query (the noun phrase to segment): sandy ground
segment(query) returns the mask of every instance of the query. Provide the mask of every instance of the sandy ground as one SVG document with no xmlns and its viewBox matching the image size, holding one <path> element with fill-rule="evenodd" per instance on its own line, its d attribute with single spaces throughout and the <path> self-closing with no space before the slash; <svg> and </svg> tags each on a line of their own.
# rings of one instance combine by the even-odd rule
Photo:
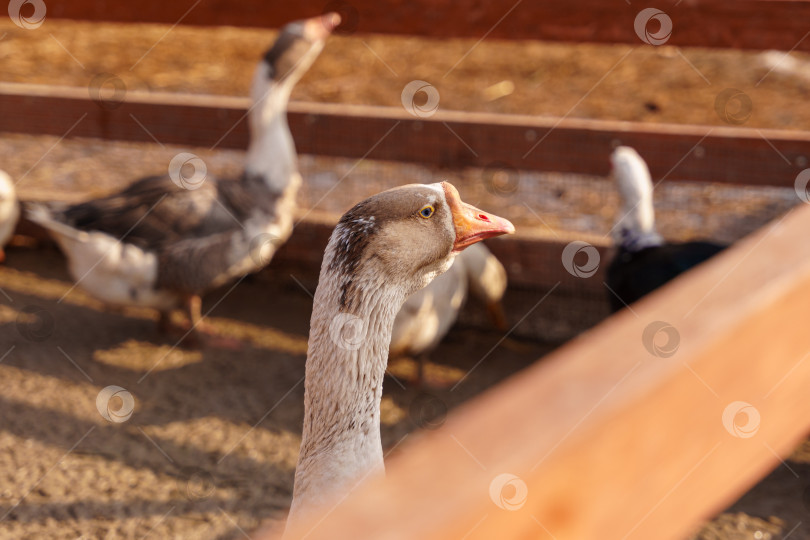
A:
<svg viewBox="0 0 810 540">
<path fill-rule="evenodd" d="M 11 250 L 7 266 L 0 267 L 3 296 L 0 305 L 2 426 L 0 437 L 0 538 L 236 538 L 265 519 L 283 517 L 289 504 L 303 412 L 303 378 L 311 294 L 288 275 L 268 273 L 209 295 L 204 306 L 217 333 L 242 340 L 242 350 L 210 348 L 201 351 L 176 347 L 177 338 L 157 335 L 153 313 L 135 311 L 113 314 L 72 286 L 60 254 L 55 249 Z M 502 336 L 498 332 L 457 327 L 434 355 L 428 374 L 436 380 L 455 383 L 470 373 L 456 389 L 423 391 L 407 384 L 415 366 L 408 358 L 394 363 L 385 384 L 382 419 L 384 446 L 391 449 L 419 425 L 440 425 L 446 411 L 535 360 L 552 347 L 524 340 L 518 346 L 500 347 L 472 369 Z M 134 412 L 126 422 L 105 421 L 97 409 L 97 395 L 106 386 L 119 385 L 134 396 Z"/>
<path fill-rule="evenodd" d="M 280 528 L 289 504 L 303 412 L 303 376 L 312 286 L 310 280 L 274 269 L 208 295 L 204 304 L 215 334 L 241 340 L 241 349 L 211 347 L 201 351 L 177 346 L 177 336 L 162 336 L 155 332 L 155 314 L 145 310 L 111 312 L 73 286 L 60 255 L 54 248 L 13 248 L 0 272 L 0 411 L 0 538 L 19 539 L 62 538 L 239 538 L 265 520 Z M 432 357 L 427 375 L 448 385 L 463 380 L 456 388 L 419 390 L 408 383 L 416 366 L 410 358 L 392 362 L 382 402 L 383 443 L 387 452 L 407 451 L 406 435 L 418 428 L 437 428 L 451 409 L 554 349 L 553 344 L 523 339 L 499 345 L 500 332 L 463 323 L 455 327 Z M 810 442 L 805 442 L 788 461 L 695 535 L 700 539 L 731 539 L 810 538 Z M 97 408 L 99 392 L 112 384 L 123 388 L 135 398 L 132 416 L 120 423 L 108 421 L 101 415 L 124 404 L 113 397 L 108 408 Z M 538 300 L 538 292 L 512 290 L 506 298 L 506 309 L 514 311 Z"/>
<path fill-rule="evenodd" d="M 576 45 L 538 42 L 461 39 L 446 40 L 366 35 L 332 36 L 319 60 L 295 89 L 293 100 L 401 106 L 401 92 L 407 83 L 418 78 L 431 84 L 440 92 L 440 107 L 445 109 L 643 121 L 722 125 L 726 122 L 715 111 L 715 100 L 726 87 L 739 89 L 751 98 L 751 110 L 745 126 L 803 129 L 810 125 L 810 54 L 790 53 L 801 67 L 794 73 L 772 68 L 774 63 L 784 68 L 790 64 L 778 57 L 770 65 L 756 52 L 628 45 Z M 1 80 L 8 81 L 94 87 L 94 79 L 100 72 L 115 75 L 130 88 L 246 96 L 256 61 L 273 40 L 275 31 L 224 27 L 202 29 L 179 26 L 168 32 L 169 26 L 104 24 L 48 20 L 36 31 L 25 31 L 4 18 L 0 23 Z M 730 113 L 737 113 L 739 104 L 731 103 Z"/>
<path fill-rule="evenodd" d="M 0 271 L 0 521 L 1 538 L 238 538 L 265 519 L 282 520 L 289 502 L 302 418 L 303 372 L 313 280 L 275 269 L 207 296 L 205 304 L 217 333 L 242 340 L 241 351 L 213 347 L 202 351 L 174 347 L 177 340 L 155 334 L 153 312 L 110 312 L 72 286 L 57 250 L 15 248 Z M 293 99 L 399 106 L 402 86 L 414 78 L 431 82 L 440 90 L 442 108 L 664 122 L 721 124 L 713 103 L 722 88 L 744 89 L 755 105 L 746 126 L 802 129 L 810 120 L 810 81 L 767 69 L 755 53 L 638 47 L 491 42 L 425 40 L 368 36 L 333 37 L 322 57 L 297 88 Z M 4 20 L 0 22 L 0 81 L 91 86 L 96 73 L 115 73 L 129 88 L 245 95 L 256 58 L 273 39 L 273 31 L 225 28 L 199 30 L 151 25 L 127 26 L 48 21 L 38 32 L 23 31 Z M 0 139 L 0 157 L 26 198 L 81 198 L 101 194 L 141 174 L 162 172 L 177 149 L 143 145 L 11 136 Z M 470 201 L 505 214 L 540 236 L 583 237 L 606 244 L 615 209 L 615 195 L 604 180 L 566 175 L 522 176 L 513 198 L 494 198 L 482 188 L 480 171 L 443 171 Z M 383 402 L 383 443 L 395 452 L 407 449 L 406 435 L 418 427 L 438 425 L 446 411 L 524 367 L 557 345 L 534 331 L 535 338 L 497 347 L 455 390 L 420 391 L 405 384 L 415 365 L 407 359 L 392 364 Z M 669 238 L 709 237 L 731 242 L 787 210 L 796 200 L 791 190 L 743 190 L 695 184 L 656 191 L 661 231 Z M 806 442 L 785 464 L 695 534 L 702 539 L 810 538 L 810 450 Z M 404 174 L 383 164 L 342 162 L 306 157 L 301 162 L 307 185 L 299 204 L 333 213 Z M 449 382 L 460 380 L 501 337 L 473 323 L 467 315 L 433 356 L 430 373 Z M 103 419 L 96 402 L 100 390 L 110 385 L 121 386 L 135 398 L 133 416 L 120 424 Z M 238 171 L 240 152 L 215 152 L 204 156 L 210 170 L 225 175 Z M 538 298 L 539 291 L 510 291 L 506 308 L 523 314 Z M 408 180 L 434 179 L 434 170 L 408 165 Z M 339 196 L 323 197 L 338 176 L 352 170 Z M 492 85 L 512 81 L 513 92 L 496 98 Z M 540 309 L 525 324 L 534 330 L 543 316 Z M 369 74 L 358 84 L 357 72 Z"/>
</svg>

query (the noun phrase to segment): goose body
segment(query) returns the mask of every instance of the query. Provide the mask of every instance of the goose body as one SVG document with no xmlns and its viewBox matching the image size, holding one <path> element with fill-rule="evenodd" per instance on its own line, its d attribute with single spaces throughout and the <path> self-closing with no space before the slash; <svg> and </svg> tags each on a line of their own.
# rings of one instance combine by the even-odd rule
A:
<svg viewBox="0 0 810 540">
<path fill-rule="evenodd" d="M 634 302 L 688 270 L 700 264 L 723 250 L 726 246 L 710 242 L 698 241 L 683 243 L 668 243 L 655 231 L 653 200 L 653 188 L 648 167 L 639 154 L 631 147 L 618 147 L 612 154 L 611 159 L 615 178 L 622 202 L 621 217 L 616 226 L 617 234 L 615 240 L 617 251 L 607 270 L 606 282 L 609 288 L 609 299 L 612 311 L 617 311 Z"/>
<path fill-rule="evenodd" d="M 486 305 L 495 326 L 502 329 L 506 326 L 500 302 L 505 292 L 507 284 L 506 272 L 502 264 L 481 242 L 469 247 L 457 256 L 449 270 L 436 278 L 427 286 L 410 296 L 405 302 L 395 319 L 389 352 L 391 356 L 411 355 L 420 357 L 420 380 L 424 361 L 424 355 L 435 349 L 456 321 L 461 310 L 469 296 L 476 297 Z"/>
<path fill-rule="evenodd" d="M 0 263 L 5 260 L 4 246 L 7 244 L 14 232 L 20 214 L 19 205 L 16 195 L 14 184 L 10 176 L 5 172 L 0 169 Z"/>
<path fill-rule="evenodd" d="M 449 270 L 436 278 L 430 284 L 407 299 L 395 319 L 389 351 L 391 356 L 412 355 L 420 355 L 434 349 L 454 324 L 468 296 L 468 282 L 461 256 L 466 250 L 457 256 Z"/>
<path fill-rule="evenodd" d="M 331 236 L 325 252 L 313 305 L 306 368 L 304 424 L 293 497 L 287 530 L 302 530 L 310 517 L 370 476 L 384 472 L 380 427 L 380 404 L 383 380 L 395 317 L 407 297 L 425 286 L 449 268 L 456 254 L 471 244 L 489 237 L 514 232 L 510 222 L 464 204 L 451 184 L 407 185 L 381 193 L 359 203 L 342 217 Z"/>
<path fill-rule="evenodd" d="M 156 177 L 139 180 L 120 193 L 57 211 L 50 210 L 43 206 L 35 206 L 28 212 L 31 219 L 46 227 L 67 256 L 70 273 L 88 293 L 110 305 L 151 307 L 163 311 L 173 309 L 190 296 L 203 293 L 247 273 L 260 269 L 270 258 L 276 246 L 289 237 L 295 192 L 300 184 L 300 178 L 293 177 L 285 191 L 274 193 L 261 184 L 260 178 L 237 181 L 208 178 L 199 189 L 189 191 L 177 186 L 167 177 Z"/>
<path fill-rule="evenodd" d="M 286 108 L 292 88 L 318 56 L 328 35 L 340 21 L 336 13 L 287 24 L 257 67 L 252 86 L 253 105 L 249 112 L 251 139 L 247 153 L 245 171 L 238 180 L 220 179 L 207 174 L 201 161 L 190 153 L 169 166 L 169 175 L 144 178 L 115 194 L 62 209 L 36 204 L 29 209 L 30 218 L 48 230 L 66 255 L 72 276 L 87 292 L 108 304 L 146 306 L 160 310 L 162 314 L 178 306 L 187 305 L 194 327 L 199 320 L 199 296 L 207 291 L 265 266 L 276 250 L 290 235 L 296 194 L 301 183 L 294 144 L 286 120 Z M 194 167 L 194 174 L 189 176 L 183 167 Z"/>
</svg>

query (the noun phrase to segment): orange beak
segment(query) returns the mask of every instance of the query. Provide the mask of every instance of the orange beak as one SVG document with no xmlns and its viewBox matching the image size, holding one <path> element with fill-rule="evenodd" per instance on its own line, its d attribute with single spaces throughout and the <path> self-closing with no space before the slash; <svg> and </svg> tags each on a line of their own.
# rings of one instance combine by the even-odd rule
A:
<svg viewBox="0 0 810 540">
<path fill-rule="evenodd" d="M 304 35 L 307 40 L 313 42 L 326 39 L 341 22 L 341 16 L 335 12 L 331 12 L 320 16 L 309 19 L 304 22 Z"/>
<path fill-rule="evenodd" d="M 446 199 L 452 213 L 456 236 L 453 251 L 458 252 L 471 245 L 485 239 L 506 234 L 513 234 L 515 229 L 512 223 L 505 219 L 485 212 L 463 202 L 454 186 L 446 182 L 441 182 Z"/>
</svg>

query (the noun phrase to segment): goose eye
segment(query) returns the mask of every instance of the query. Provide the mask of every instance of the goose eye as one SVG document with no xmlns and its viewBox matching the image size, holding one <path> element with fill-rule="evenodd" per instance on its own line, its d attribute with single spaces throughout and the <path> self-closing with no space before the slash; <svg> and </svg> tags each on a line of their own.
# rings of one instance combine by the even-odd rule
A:
<svg viewBox="0 0 810 540">
<path fill-rule="evenodd" d="M 434 207 L 430 205 L 426 205 L 418 212 L 421 217 L 426 219 L 431 217 L 434 213 L 435 211 Z"/>
</svg>

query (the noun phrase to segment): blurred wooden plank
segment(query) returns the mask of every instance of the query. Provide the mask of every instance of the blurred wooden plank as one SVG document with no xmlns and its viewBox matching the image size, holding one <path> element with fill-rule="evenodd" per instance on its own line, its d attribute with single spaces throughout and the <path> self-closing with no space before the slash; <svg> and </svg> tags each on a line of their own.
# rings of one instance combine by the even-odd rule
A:
<svg viewBox="0 0 810 540">
<path fill-rule="evenodd" d="M 810 336 L 805 329 L 810 313 L 810 246 L 805 239 L 810 223 L 810 208 L 804 206 L 636 304 L 634 313 L 625 311 L 521 373 L 453 412 L 441 428 L 421 434 L 402 444 L 388 464 L 387 478 L 362 485 L 335 509 L 288 538 L 383 538 L 387 539 L 504 538 L 606 539 L 683 538 L 702 521 L 725 507 L 780 461 L 810 429 L 810 405 L 805 394 L 810 382 Z M 661 331 L 654 340 L 642 336 L 654 321 L 665 321 L 678 332 L 672 343 Z M 505 484 L 502 474 L 513 474 L 517 479 Z M 664 352 L 654 356 L 653 342 Z"/>
<path fill-rule="evenodd" d="M 634 29 L 635 16 L 644 8 L 652 6 L 664 10 L 673 22 L 670 45 L 789 50 L 798 45 L 797 50 L 810 50 L 810 40 L 800 41 L 808 30 L 807 23 L 810 18 L 810 3 L 803 0 L 743 0 L 732 2 L 724 0 L 695 0 L 675 3 L 629 2 L 622 0 L 580 0 L 565 2 L 508 2 L 468 0 L 452 1 L 419 0 L 384 2 L 369 0 L 341 0 L 310 2 L 270 2 L 259 0 L 245 0 L 237 4 L 216 0 L 173 2 L 143 0 L 135 10 L 129 4 L 110 0 L 74 0 L 47 4 L 47 17 L 122 22 L 155 22 L 168 24 L 257 26 L 277 27 L 291 20 L 313 16 L 328 10 L 338 10 L 348 22 L 342 29 L 347 32 L 404 34 L 443 38 L 451 37 L 501 39 L 530 39 L 642 44 Z"/>
<path fill-rule="evenodd" d="M 648 161 L 655 180 L 660 178 L 793 187 L 797 174 L 810 163 L 810 132 L 609 121 L 441 111 L 427 118 L 415 118 L 404 109 L 335 104 L 291 103 L 289 121 L 299 152 L 332 156 L 413 162 L 451 168 L 474 167 L 505 167 L 520 170 L 558 171 L 604 176 L 609 172 L 608 157 L 613 147 L 619 143 L 634 146 Z M 245 115 L 250 100 L 242 98 L 128 91 L 120 103 L 93 101 L 87 89 L 10 83 L 0 83 L 0 131 L 76 137 L 93 137 L 203 147 L 246 148 L 248 137 Z"/>
</svg>

